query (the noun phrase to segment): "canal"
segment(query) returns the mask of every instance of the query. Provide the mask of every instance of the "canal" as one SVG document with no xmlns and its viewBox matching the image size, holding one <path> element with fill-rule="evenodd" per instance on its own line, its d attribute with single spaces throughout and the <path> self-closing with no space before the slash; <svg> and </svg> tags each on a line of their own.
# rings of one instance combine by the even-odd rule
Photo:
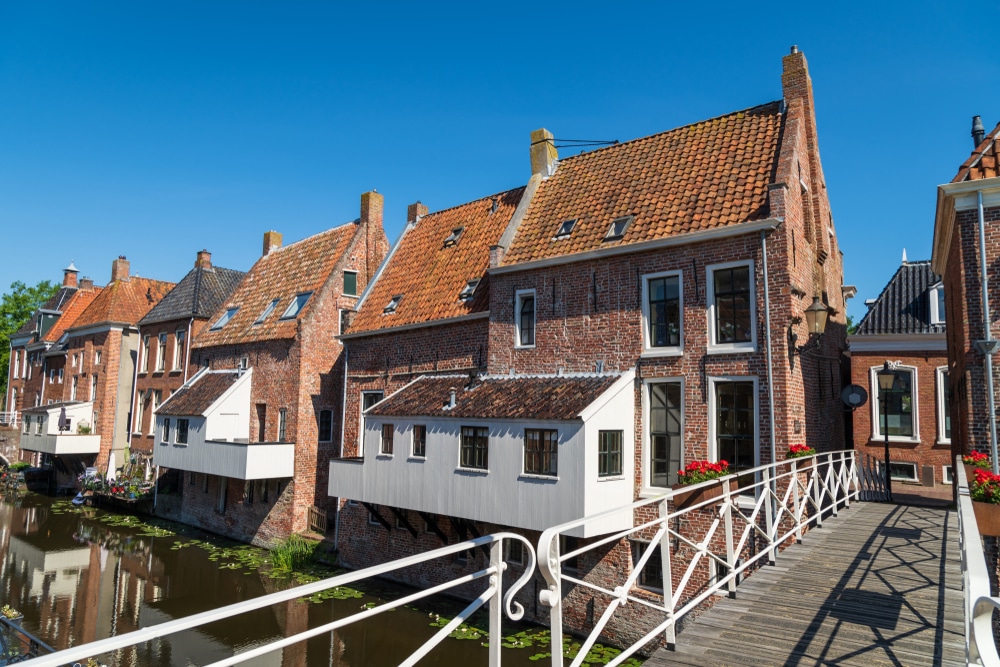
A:
<svg viewBox="0 0 1000 667">
<path fill-rule="evenodd" d="M 156 521 L 154 526 L 129 516 L 73 506 L 65 500 L 30 493 L 0 498 L 0 541 L 2 553 L 0 604 L 8 604 L 24 614 L 23 627 L 57 649 L 90 642 L 273 592 L 295 584 L 293 580 L 271 578 L 261 563 L 261 551 L 178 525 Z M 379 599 L 378 592 L 392 599 L 402 592 L 378 581 L 364 593 L 344 589 L 337 599 L 314 601 L 295 600 L 190 631 L 181 632 L 101 659 L 110 666 L 165 667 L 207 664 L 274 639 L 305 630 L 348 615 Z M 363 667 L 397 664 L 436 631 L 434 615 L 426 609 L 401 608 L 384 616 L 264 656 L 245 664 L 265 666 L 312 666 Z M 421 665 L 487 665 L 486 636 L 446 640 Z M 548 652 L 547 637 L 535 635 L 540 629 L 512 628 L 528 646 L 503 650 L 503 665 L 540 665 L 538 654 Z M 448 603 L 439 601 L 437 611 L 447 613 Z"/>
</svg>

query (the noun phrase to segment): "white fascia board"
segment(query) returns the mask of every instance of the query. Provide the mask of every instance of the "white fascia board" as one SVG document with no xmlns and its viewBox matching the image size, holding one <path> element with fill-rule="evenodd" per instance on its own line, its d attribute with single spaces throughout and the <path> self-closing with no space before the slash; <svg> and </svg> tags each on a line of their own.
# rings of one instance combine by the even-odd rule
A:
<svg viewBox="0 0 1000 667">
<path fill-rule="evenodd" d="M 978 192 L 982 191 L 984 208 L 1000 206 L 1000 177 L 987 178 L 939 185 L 937 189 L 937 200 L 932 251 L 932 269 L 941 276 L 945 274 L 950 244 L 953 232 L 955 210 L 970 210 L 978 207 Z"/>
<path fill-rule="evenodd" d="M 936 352 L 947 353 L 946 337 L 944 333 L 938 334 L 893 334 L 853 336 L 848 337 L 849 348 L 851 352 L 878 352 L 891 351 L 903 353 L 910 351 L 919 352 Z"/>
<path fill-rule="evenodd" d="M 241 376 L 226 389 L 201 415 L 207 418 L 214 412 L 236 391 L 245 383 L 249 382 L 252 375 L 252 367 L 245 370 Z M 246 407 L 249 409 L 249 405 Z"/>
<path fill-rule="evenodd" d="M 783 218 L 770 218 L 763 220 L 746 222 L 728 226 L 674 235 L 643 242 L 628 244 L 582 252 L 491 268 L 488 273 L 499 274 L 549 267 L 608 257 L 639 253 L 646 251 L 691 244 L 749 234 L 760 231 L 773 230 L 783 223 Z"/>
<path fill-rule="evenodd" d="M 24 347 L 30 342 L 33 337 L 33 334 L 27 334 L 29 335 L 16 336 L 10 338 L 10 347 L 13 348 Z"/>
<path fill-rule="evenodd" d="M 393 333 L 429 327 L 433 327 L 487 318 L 489 318 L 489 311 L 458 316 L 450 318 L 439 319 L 388 328 L 344 334 L 333 338 L 342 341 Z"/>
<path fill-rule="evenodd" d="M 52 344 L 51 342 L 43 341 L 32 343 L 25 346 L 25 349 L 29 351 L 46 351 Z"/>
<path fill-rule="evenodd" d="M 137 330 L 133 325 L 120 323 L 110 323 L 106 322 L 83 327 L 67 329 L 66 334 L 70 337 L 74 337 L 104 332 L 122 331 L 126 328 Z"/>
<path fill-rule="evenodd" d="M 579 413 L 579 417 L 585 422 L 589 420 L 598 412 L 617 396 L 622 390 L 630 390 L 634 387 L 635 373 L 634 366 L 627 371 L 615 382 L 582 411 Z"/>
</svg>

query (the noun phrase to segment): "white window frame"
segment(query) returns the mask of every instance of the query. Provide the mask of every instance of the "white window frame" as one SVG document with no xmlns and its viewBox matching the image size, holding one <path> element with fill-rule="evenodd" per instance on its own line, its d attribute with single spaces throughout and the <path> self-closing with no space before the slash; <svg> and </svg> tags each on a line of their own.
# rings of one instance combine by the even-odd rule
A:
<svg viewBox="0 0 1000 667">
<path fill-rule="evenodd" d="M 920 482 L 919 471 L 920 470 L 916 462 L 892 460 L 890 464 L 900 466 L 912 466 L 914 473 L 914 477 L 905 477 L 893 476 L 890 478 L 894 481 Z"/>
<path fill-rule="evenodd" d="M 184 354 L 184 347 L 186 344 L 186 330 L 180 329 L 175 331 L 174 342 L 174 350 L 172 366 L 172 371 L 177 371 L 182 370 L 182 366 Z"/>
<path fill-rule="evenodd" d="M 162 391 L 158 389 L 152 391 L 151 398 L 151 416 L 150 435 L 154 435 L 155 431 L 156 414 L 159 407 L 162 403 Z"/>
<path fill-rule="evenodd" d="M 945 420 L 947 416 L 945 413 L 946 403 L 946 397 L 944 389 L 943 375 L 948 375 L 948 366 L 940 366 L 935 369 L 935 385 L 936 405 L 937 427 L 937 444 L 951 444 L 951 438 L 946 436 L 945 425 Z"/>
<path fill-rule="evenodd" d="M 140 373 L 148 373 L 150 350 L 150 334 L 143 335 L 142 357 L 140 365 Z"/>
<path fill-rule="evenodd" d="M 756 276 L 754 259 L 722 263 L 713 264 L 705 266 L 707 320 L 708 328 L 708 339 L 707 354 L 713 354 L 757 352 L 757 332 L 758 326 L 757 315 Z M 716 317 L 714 283 L 713 275 L 715 271 L 743 266 L 749 267 L 750 299 L 751 341 L 736 343 L 716 343 Z"/>
<path fill-rule="evenodd" d="M 943 284 L 939 283 L 928 291 L 930 320 L 931 324 L 946 324 L 946 317 L 942 307 L 944 304 L 941 302 L 941 298 L 944 294 Z"/>
<path fill-rule="evenodd" d="M 95 403 L 98 386 L 98 374 L 94 373 L 92 376 L 91 383 L 89 400 Z"/>
<path fill-rule="evenodd" d="M 380 424 L 379 432 L 379 443 L 378 458 L 393 458 L 395 450 L 395 443 L 397 439 L 397 430 L 394 423 L 388 422 L 384 422 Z M 391 436 L 391 442 L 389 443 L 390 451 L 386 451 L 386 441 L 385 437 L 387 425 Z"/>
<path fill-rule="evenodd" d="M 889 442 L 913 443 L 920 443 L 919 422 L 919 377 L 916 367 L 902 364 L 891 365 L 891 369 L 895 371 L 908 371 L 911 375 L 911 413 L 913 428 L 913 436 L 888 436 Z M 871 440 L 884 442 L 885 438 L 879 427 L 879 416 L 882 404 L 877 374 L 883 369 L 883 365 L 869 367 L 870 382 L 871 428 L 872 433 Z"/>
<path fill-rule="evenodd" d="M 683 273 L 680 269 L 646 274 L 642 275 L 641 292 L 641 321 L 643 348 L 642 357 L 679 356 L 683 355 L 684 337 L 684 304 Z M 679 344 L 675 346 L 669 346 L 657 347 L 651 346 L 649 338 L 649 319 L 650 315 L 649 292 L 649 281 L 655 279 L 675 276 L 678 278 L 679 300 Z"/>
<path fill-rule="evenodd" d="M 103 355 L 102 354 L 102 350 L 99 349 L 94 352 L 95 365 L 99 365 L 101 364 Z"/>
<path fill-rule="evenodd" d="M 157 336 L 157 353 L 156 372 L 163 372 L 166 368 L 166 356 L 167 342 L 169 337 L 167 332 L 160 332 Z"/>
<path fill-rule="evenodd" d="M 419 424 L 410 424 L 410 453 L 409 458 L 420 460 L 426 460 L 427 434 L 427 428 L 426 423 L 421 423 Z M 415 451 L 415 430 L 418 426 L 424 428 L 424 454 L 417 454 Z"/>
<path fill-rule="evenodd" d="M 359 283 L 357 277 L 359 272 L 355 270 L 344 270 L 343 273 L 342 284 L 345 289 L 341 292 L 343 296 L 351 297 L 355 297 L 359 296 Z M 348 294 L 346 291 L 346 278 L 347 274 L 353 274 L 355 277 L 355 289 L 353 294 Z"/>
<path fill-rule="evenodd" d="M 369 394 L 381 394 L 381 397 L 377 403 L 385 399 L 385 394 L 384 390 L 361 390 L 359 396 L 359 420 L 358 443 L 358 452 L 360 456 L 364 457 L 364 444 L 365 422 L 364 408 L 365 396 Z M 381 437 L 380 432 L 378 437 Z"/>
<path fill-rule="evenodd" d="M 760 377 L 751 375 L 742 375 L 738 376 L 708 376 L 708 383 L 709 392 L 708 397 L 708 434 L 709 440 L 708 444 L 709 460 L 715 462 L 719 460 L 717 437 L 716 416 L 717 407 L 716 402 L 716 385 L 720 383 L 743 382 L 753 382 L 753 394 L 758 398 L 754 402 L 754 459 L 753 468 L 761 465 L 760 457 L 761 453 L 760 443 L 761 439 L 761 423 L 760 414 L 761 408 Z"/>
<path fill-rule="evenodd" d="M 79 376 L 75 375 L 72 377 L 71 384 L 70 401 L 75 401 L 77 397 Z"/>
<path fill-rule="evenodd" d="M 953 485 L 954 481 L 953 466 L 951 465 L 942 465 L 942 483 L 948 485 Z"/>
<path fill-rule="evenodd" d="M 524 543 L 519 540 L 507 539 L 505 543 L 504 560 L 509 564 L 523 566 L 525 562 Z M 516 544 L 520 549 L 520 556 L 516 559 L 512 556 L 511 547 Z"/>
<path fill-rule="evenodd" d="M 49 384 L 53 384 L 55 383 L 56 373 L 56 369 L 50 369 L 49 372 Z"/>
<path fill-rule="evenodd" d="M 142 435 L 142 425 L 144 394 L 143 392 L 137 392 L 136 404 L 134 409 L 133 418 L 133 426 L 132 431 L 134 435 Z"/>
<path fill-rule="evenodd" d="M 14 350 L 14 360 L 12 365 L 13 373 L 12 377 L 15 379 L 20 379 L 20 371 L 21 359 L 20 361 L 21 352 L 18 350 Z"/>
<path fill-rule="evenodd" d="M 515 339 L 514 344 L 515 349 L 531 349 L 536 348 L 538 332 L 538 301 L 535 288 L 530 289 L 516 290 L 514 303 L 515 307 L 514 318 Z M 520 343 L 521 339 L 521 306 L 523 299 L 530 295 L 534 301 L 534 320 L 533 343 L 529 345 L 523 345 Z"/>
<path fill-rule="evenodd" d="M 58 381 L 59 384 L 63 384 L 64 380 L 64 370 L 63 368 L 59 368 L 57 377 Z"/>
<path fill-rule="evenodd" d="M 680 384 L 681 392 L 681 431 L 684 432 L 686 421 L 686 385 L 684 376 L 663 376 L 657 377 L 643 378 L 642 395 L 642 437 L 641 450 L 642 454 L 640 492 L 640 497 L 645 498 L 662 495 L 665 487 L 653 487 L 649 485 L 650 456 L 651 452 L 650 441 L 651 434 L 650 423 L 650 414 L 649 385 L 653 384 L 670 383 Z M 623 435 L 623 475 L 627 475 L 628 468 L 627 463 L 629 450 L 627 436 L 629 429 L 625 428 Z M 682 469 L 686 464 L 684 443 L 682 442 L 680 465 Z M 619 479 L 620 476 L 601 478 L 602 479 Z"/>
</svg>

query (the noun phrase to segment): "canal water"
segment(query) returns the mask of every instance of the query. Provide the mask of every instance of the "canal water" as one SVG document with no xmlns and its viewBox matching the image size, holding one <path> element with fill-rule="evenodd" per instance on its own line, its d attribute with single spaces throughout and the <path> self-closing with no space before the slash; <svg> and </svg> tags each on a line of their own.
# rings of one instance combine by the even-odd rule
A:
<svg viewBox="0 0 1000 667">
<path fill-rule="evenodd" d="M 75 508 L 65 500 L 30 494 L 0 498 L 0 543 L 3 549 L 0 570 L 0 604 L 8 604 L 24 614 L 23 627 L 58 650 L 116 635 L 259 596 L 294 585 L 292 581 L 271 579 L 249 554 L 252 549 L 172 523 L 143 524 L 133 518 L 97 510 Z M 327 599 L 317 602 L 296 600 L 151 642 L 102 659 L 111 666 L 166 667 L 208 664 L 254 646 L 347 616 L 380 599 L 369 594 L 359 598 L 347 590 L 343 599 Z M 401 609 L 256 659 L 249 665 L 290 667 L 294 666 L 361 667 L 397 664 L 437 630 L 427 610 Z M 421 665 L 487 665 L 486 636 L 474 639 L 446 639 Z M 545 644 L 503 650 L 504 665 L 536 665 L 548 662 L 529 659 L 549 650 Z"/>
</svg>

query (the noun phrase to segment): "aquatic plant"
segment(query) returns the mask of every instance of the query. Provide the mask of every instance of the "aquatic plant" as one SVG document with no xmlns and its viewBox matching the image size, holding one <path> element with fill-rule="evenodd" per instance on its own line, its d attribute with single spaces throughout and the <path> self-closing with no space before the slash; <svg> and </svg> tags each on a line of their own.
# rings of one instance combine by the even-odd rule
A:
<svg viewBox="0 0 1000 667">
<path fill-rule="evenodd" d="M 311 562 L 318 543 L 307 540 L 296 534 L 291 534 L 288 539 L 278 543 L 271 551 L 271 557 L 272 571 L 290 573 L 306 565 Z"/>
</svg>

